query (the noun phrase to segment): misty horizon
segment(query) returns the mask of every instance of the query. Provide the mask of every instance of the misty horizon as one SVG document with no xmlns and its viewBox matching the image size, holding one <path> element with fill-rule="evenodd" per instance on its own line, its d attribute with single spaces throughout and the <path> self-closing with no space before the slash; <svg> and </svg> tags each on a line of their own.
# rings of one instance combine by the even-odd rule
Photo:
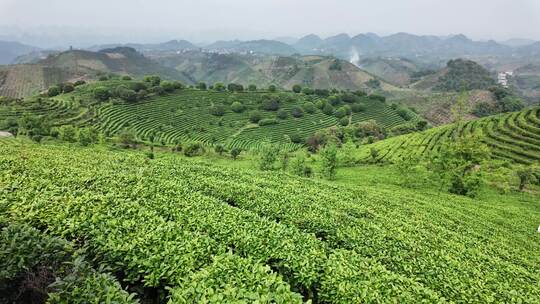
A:
<svg viewBox="0 0 540 304">
<path fill-rule="evenodd" d="M 0 39 L 9 39 L 42 47 L 87 47 L 95 44 L 118 43 L 154 43 L 183 39 L 199 44 L 209 43 L 219 40 L 243 40 L 274 39 L 278 37 L 289 37 L 300 38 L 309 34 L 315 34 L 323 38 L 342 33 L 353 35 L 372 32 L 382 37 L 402 32 L 423 36 L 445 36 L 463 34 L 476 41 L 519 39 L 540 40 L 540 1 L 522 0 L 510 2 L 502 0 L 488 1 L 468 1 L 460 0 L 449 3 L 435 3 L 425 0 L 415 0 L 403 2 L 384 0 L 373 3 L 362 1 L 311 1 L 303 0 L 292 3 L 284 1 L 259 1 L 255 4 L 245 0 L 228 1 L 206 0 L 190 3 L 165 0 L 152 2 L 143 0 L 131 1 L 123 0 L 111 2 L 97 0 L 90 3 L 82 2 L 73 5 L 73 1 L 57 0 L 44 2 L 32 0 L 0 0 Z"/>
</svg>

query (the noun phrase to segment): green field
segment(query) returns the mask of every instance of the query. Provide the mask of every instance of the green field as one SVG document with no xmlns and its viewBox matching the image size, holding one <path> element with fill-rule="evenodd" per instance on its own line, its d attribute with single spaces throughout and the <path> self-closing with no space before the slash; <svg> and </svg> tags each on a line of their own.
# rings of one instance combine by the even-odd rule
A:
<svg viewBox="0 0 540 304">
<path fill-rule="evenodd" d="M 266 173 L 220 167 L 163 154 L 157 160 L 149 161 L 140 153 L 32 144 L 17 145 L 13 144 L 0 145 L 0 199 L 3 221 L 28 223 L 84 247 L 90 259 L 99 265 L 108 266 L 125 285 L 169 290 L 172 303 L 217 302 L 237 300 L 269 302 L 298 302 L 307 299 L 319 303 L 384 302 L 513 302 L 536 303 L 540 300 L 538 235 L 535 231 L 540 211 L 537 204 L 484 202 L 451 196 L 436 197 L 406 190 L 388 191 L 367 187 L 354 188 L 294 177 L 274 172 Z"/>
<path fill-rule="evenodd" d="M 524 164 L 531 164 L 540 161 L 540 108 L 530 108 L 523 111 L 497 115 L 461 123 L 442 126 L 418 133 L 414 133 L 393 138 L 370 145 L 363 146 L 358 153 L 360 158 L 366 160 L 370 158 L 371 147 L 379 150 L 378 161 L 395 161 L 414 156 L 427 157 L 439 151 L 445 144 L 453 141 L 457 138 L 467 136 L 477 136 L 479 140 L 489 146 L 494 157 Z"/>
</svg>

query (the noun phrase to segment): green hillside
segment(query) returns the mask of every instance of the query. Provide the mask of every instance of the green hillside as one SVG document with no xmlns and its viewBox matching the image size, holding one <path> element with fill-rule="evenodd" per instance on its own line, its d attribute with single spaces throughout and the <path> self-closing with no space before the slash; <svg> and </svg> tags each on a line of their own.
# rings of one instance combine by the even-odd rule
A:
<svg viewBox="0 0 540 304">
<path fill-rule="evenodd" d="M 148 161 L 144 154 L 46 145 L 13 143 L 0 146 L 0 207 L 1 223 L 22 221 L 36 226 L 52 235 L 74 240 L 75 246 L 85 246 L 88 258 L 113 273 L 121 273 L 120 280 L 132 290 L 153 289 L 155 297 L 170 295 L 172 303 L 192 303 L 212 298 L 214 303 L 236 300 L 291 303 L 308 300 L 319 303 L 387 302 L 430 303 L 452 301 L 536 303 L 540 299 L 538 238 L 530 229 L 536 229 L 539 212 L 530 206 L 517 204 L 501 218 L 502 205 L 451 196 L 436 197 L 408 191 L 390 191 L 335 186 L 312 180 L 295 178 L 279 173 L 262 173 L 214 166 L 163 154 L 156 160 Z"/>
<path fill-rule="evenodd" d="M 491 148 L 492 156 L 496 158 L 511 160 L 519 163 L 530 164 L 540 161 L 540 108 L 534 108 L 516 112 L 498 115 L 457 124 L 451 124 L 428 130 L 423 132 L 410 134 L 393 138 L 363 147 L 359 150 L 359 157 L 363 159 L 369 159 L 371 148 L 376 148 L 379 152 L 378 160 L 383 161 L 396 161 L 405 158 L 420 156 L 427 157 L 443 149 L 445 143 L 449 143 L 460 137 L 469 136 L 476 136 Z"/>
<path fill-rule="evenodd" d="M 289 89 L 296 84 L 322 89 L 329 89 L 333 88 L 354 90 L 363 89 L 370 89 L 368 82 L 375 77 L 346 61 L 324 56 L 288 56 L 269 56 L 209 53 L 193 51 L 169 55 L 162 55 L 151 57 L 164 66 L 174 68 L 194 81 L 217 82 L 248 84 L 255 84 L 259 86 L 266 86 L 273 84 Z M 381 80 L 382 89 L 394 89 L 395 87 Z"/>
<path fill-rule="evenodd" d="M 248 91 L 238 92 L 209 90 L 185 89 L 161 95 L 154 94 L 135 102 L 127 102 L 115 97 L 107 101 L 98 101 L 93 94 L 97 87 L 103 87 L 112 92 L 119 87 L 128 87 L 141 83 L 136 81 L 110 80 L 76 87 L 74 92 L 63 94 L 50 98 L 34 98 L 24 102 L 6 102 L 0 106 L 0 119 L 19 118 L 25 114 L 38 115 L 48 119 L 54 125 L 74 124 L 80 126 L 92 126 L 110 138 L 128 130 L 133 131 L 139 141 L 149 142 L 152 138 L 155 143 L 166 145 L 197 141 L 209 145 L 220 144 L 230 148 L 256 149 L 264 142 L 268 141 L 290 150 L 298 148 L 305 143 L 306 138 L 320 130 L 339 125 L 345 126 L 368 120 L 374 120 L 382 127 L 390 128 L 407 122 L 394 108 L 374 96 L 358 96 L 351 93 L 335 93 L 328 96 L 320 96 L 312 94 L 285 92 Z M 255 112 L 259 117 L 255 119 Z"/>
</svg>

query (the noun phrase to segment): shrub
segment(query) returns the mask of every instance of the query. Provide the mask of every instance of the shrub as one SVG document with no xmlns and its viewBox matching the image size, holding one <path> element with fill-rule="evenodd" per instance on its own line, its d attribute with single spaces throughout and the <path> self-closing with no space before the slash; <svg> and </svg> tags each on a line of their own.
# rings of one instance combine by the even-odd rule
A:
<svg viewBox="0 0 540 304">
<path fill-rule="evenodd" d="M 288 116 L 288 114 L 286 110 L 282 109 L 281 109 L 277 111 L 276 117 L 283 120 L 287 118 Z"/>
<path fill-rule="evenodd" d="M 79 129 L 79 132 L 77 132 L 77 140 L 81 146 L 85 146 L 84 147 L 97 142 L 98 140 L 98 135 L 97 131 L 93 128 L 91 127 L 87 127 L 89 128 L 83 128 Z"/>
<path fill-rule="evenodd" d="M 198 156 L 203 154 L 204 153 L 204 149 L 201 143 L 196 142 L 194 143 L 189 143 L 184 149 L 184 155 L 188 157 Z"/>
<path fill-rule="evenodd" d="M 355 113 L 357 113 L 362 112 L 366 110 L 366 108 L 365 104 L 360 103 L 356 103 L 351 106 L 351 111 Z"/>
<path fill-rule="evenodd" d="M 76 141 L 77 134 L 77 130 L 74 126 L 70 125 L 65 125 L 58 128 L 58 138 L 63 141 L 72 143 Z"/>
<path fill-rule="evenodd" d="M 268 91 L 273 93 L 274 92 L 278 91 L 277 90 L 277 87 L 275 85 L 271 85 L 268 87 Z"/>
<path fill-rule="evenodd" d="M 404 120 L 409 121 L 414 118 L 414 114 L 408 109 L 403 107 L 399 107 L 397 110 L 397 114 L 404 119 Z"/>
<path fill-rule="evenodd" d="M 233 102 L 231 106 L 231 110 L 237 113 L 240 113 L 244 111 L 245 110 L 245 106 L 241 103 L 237 101 L 235 102 Z"/>
<path fill-rule="evenodd" d="M 259 169 L 262 170 L 273 170 L 275 162 L 276 162 L 279 151 L 276 147 L 269 143 L 264 143 L 261 148 L 259 152 Z"/>
<path fill-rule="evenodd" d="M 150 84 L 150 86 L 154 87 L 159 86 L 161 82 L 161 78 L 159 76 L 155 75 L 148 75 L 143 78 L 144 82 L 146 82 Z"/>
<path fill-rule="evenodd" d="M 333 115 L 334 111 L 334 110 L 333 106 L 327 103 L 327 105 L 326 103 L 322 109 L 322 112 L 327 115 Z"/>
<path fill-rule="evenodd" d="M 336 172 L 337 166 L 337 149 L 335 145 L 329 145 L 321 151 L 321 163 L 322 175 L 327 179 L 331 180 L 335 179 Z"/>
<path fill-rule="evenodd" d="M 207 88 L 207 84 L 204 82 L 199 82 L 196 86 L 197 89 L 202 90 L 206 90 Z"/>
<path fill-rule="evenodd" d="M 306 87 L 302 89 L 302 93 L 304 93 L 306 95 L 312 95 L 314 94 L 314 90 L 310 88 Z"/>
<path fill-rule="evenodd" d="M 47 94 L 49 97 L 53 97 L 58 95 L 62 92 L 59 86 L 52 86 L 48 89 Z"/>
<path fill-rule="evenodd" d="M 264 99 L 261 105 L 261 108 L 266 111 L 276 111 L 279 109 L 280 105 L 280 100 L 277 98 L 279 97 L 271 96 L 273 97 L 268 97 Z"/>
<path fill-rule="evenodd" d="M 83 80 L 77 80 L 74 84 L 75 87 L 86 84 L 87 83 Z"/>
<path fill-rule="evenodd" d="M 316 108 L 314 104 L 311 102 L 307 102 L 303 104 L 302 107 L 305 112 L 309 114 L 312 114 L 316 112 Z"/>
<path fill-rule="evenodd" d="M 227 90 L 231 92 L 240 92 L 244 91 L 244 87 L 240 84 L 231 83 L 227 86 Z"/>
<path fill-rule="evenodd" d="M 218 82 L 213 85 L 213 89 L 218 92 L 224 92 L 226 88 L 224 84 L 220 82 Z"/>
<path fill-rule="evenodd" d="M 258 121 L 259 126 L 265 126 L 278 124 L 278 121 L 275 119 L 262 119 Z"/>
<path fill-rule="evenodd" d="M 149 89 L 150 92 L 155 94 L 158 95 L 164 95 L 165 93 L 165 91 L 161 86 L 157 85 L 158 86 L 154 86 Z"/>
<path fill-rule="evenodd" d="M 226 150 L 224 146 L 219 144 L 215 146 L 214 151 L 220 155 L 222 155 L 225 151 L 226 153 Z"/>
<path fill-rule="evenodd" d="M 99 81 L 105 81 L 109 80 L 109 77 L 107 75 L 103 75 L 99 77 L 98 80 Z"/>
<path fill-rule="evenodd" d="M 305 140 L 304 139 L 299 133 L 292 133 L 294 134 L 290 134 L 289 137 L 292 143 L 294 143 L 299 144 L 304 143 Z"/>
<path fill-rule="evenodd" d="M 143 82 L 137 81 L 129 83 L 129 88 L 137 92 L 141 91 L 142 90 L 147 90 L 148 88 L 147 84 Z"/>
<path fill-rule="evenodd" d="M 226 109 L 224 105 L 215 105 L 210 108 L 210 113 L 215 116 L 223 116 L 225 113 Z"/>
<path fill-rule="evenodd" d="M 249 116 L 249 120 L 253 123 L 258 123 L 262 118 L 262 114 L 258 111 L 252 111 Z"/>
<path fill-rule="evenodd" d="M 133 80 L 132 79 L 132 77 L 128 75 L 124 75 L 123 77 L 122 75 L 122 80 L 127 81 Z"/>
<path fill-rule="evenodd" d="M 381 95 L 373 94 L 372 94 L 368 96 L 368 98 L 375 101 L 379 101 L 384 103 L 386 101 L 386 97 Z"/>
<path fill-rule="evenodd" d="M 248 86 L 248 90 L 253 92 L 254 91 L 258 90 L 257 89 L 257 86 L 255 84 L 251 84 Z"/>
<path fill-rule="evenodd" d="M 334 115 L 338 118 L 345 118 L 343 117 L 347 116 L 347 108 L 346 108 L 342 106 L 343 107 L 337 108 L 339 109 L 335 111 Z"/>
<path fill-rule="evenodd" d="M 300 85 L 296 84 L 292 87 L 292 91 L 295 93 L 301 93 L 302 91 L 302 87 Z"/>
<path fill-rule="evenodd" d="M 304 112 L 302 108 L 299 106 L 295 106 L 291 109 L 291 113 L 293 117 L 299 118 L 304 116 Z"/>
<path fill-rule="evenodd" d="M 105 101 L 109 99 L 110 95 L 110 91 L 107 88 L 102 86 L 99 86 L 95 88 L 93 94 L 95 98 L 101 101 Z"/>
<path fill-rule="evenodd" d="M 73 92 L 75 88 L 75 86 L 71 83 L 64 83 L 62 86 L 62 91 L 65 93 Z"/>
<path fill-rule="evenodd" d="M 349 117 L 343 117 L 339 120 L 339 124 L 343 126 L 347 126 L 349 123 Z"/>
<path fill-rule="evenodd" d="M 242 150 L 239 148 L 233 148 L 234 149 L 231 149 L 230 153 L 232 158 L 234 159 L 232 160 L 236 160 L 239 155 L 240 155 Z"/>
<path fill-rule="evenodd" d="M 175 86 L 173 82 L 169 81 L 162 81 L 160 85 L 164 90 L 164 91 L 169 92 L 169 93 L 174 91 L 175 90 Z"/>
</svg>

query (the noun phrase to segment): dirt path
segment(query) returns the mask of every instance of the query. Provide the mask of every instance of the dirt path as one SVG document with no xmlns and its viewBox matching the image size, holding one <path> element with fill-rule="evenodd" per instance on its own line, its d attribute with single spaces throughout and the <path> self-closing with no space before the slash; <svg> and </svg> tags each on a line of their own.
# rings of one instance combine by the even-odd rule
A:
<svg viewBox="0 0 540 304">
<path fill-rule="evenodd" d="M 8 132 L 0 131 L 0 137 L 10 137 L 14 136 L 12 134 Z"/>
</svg>

